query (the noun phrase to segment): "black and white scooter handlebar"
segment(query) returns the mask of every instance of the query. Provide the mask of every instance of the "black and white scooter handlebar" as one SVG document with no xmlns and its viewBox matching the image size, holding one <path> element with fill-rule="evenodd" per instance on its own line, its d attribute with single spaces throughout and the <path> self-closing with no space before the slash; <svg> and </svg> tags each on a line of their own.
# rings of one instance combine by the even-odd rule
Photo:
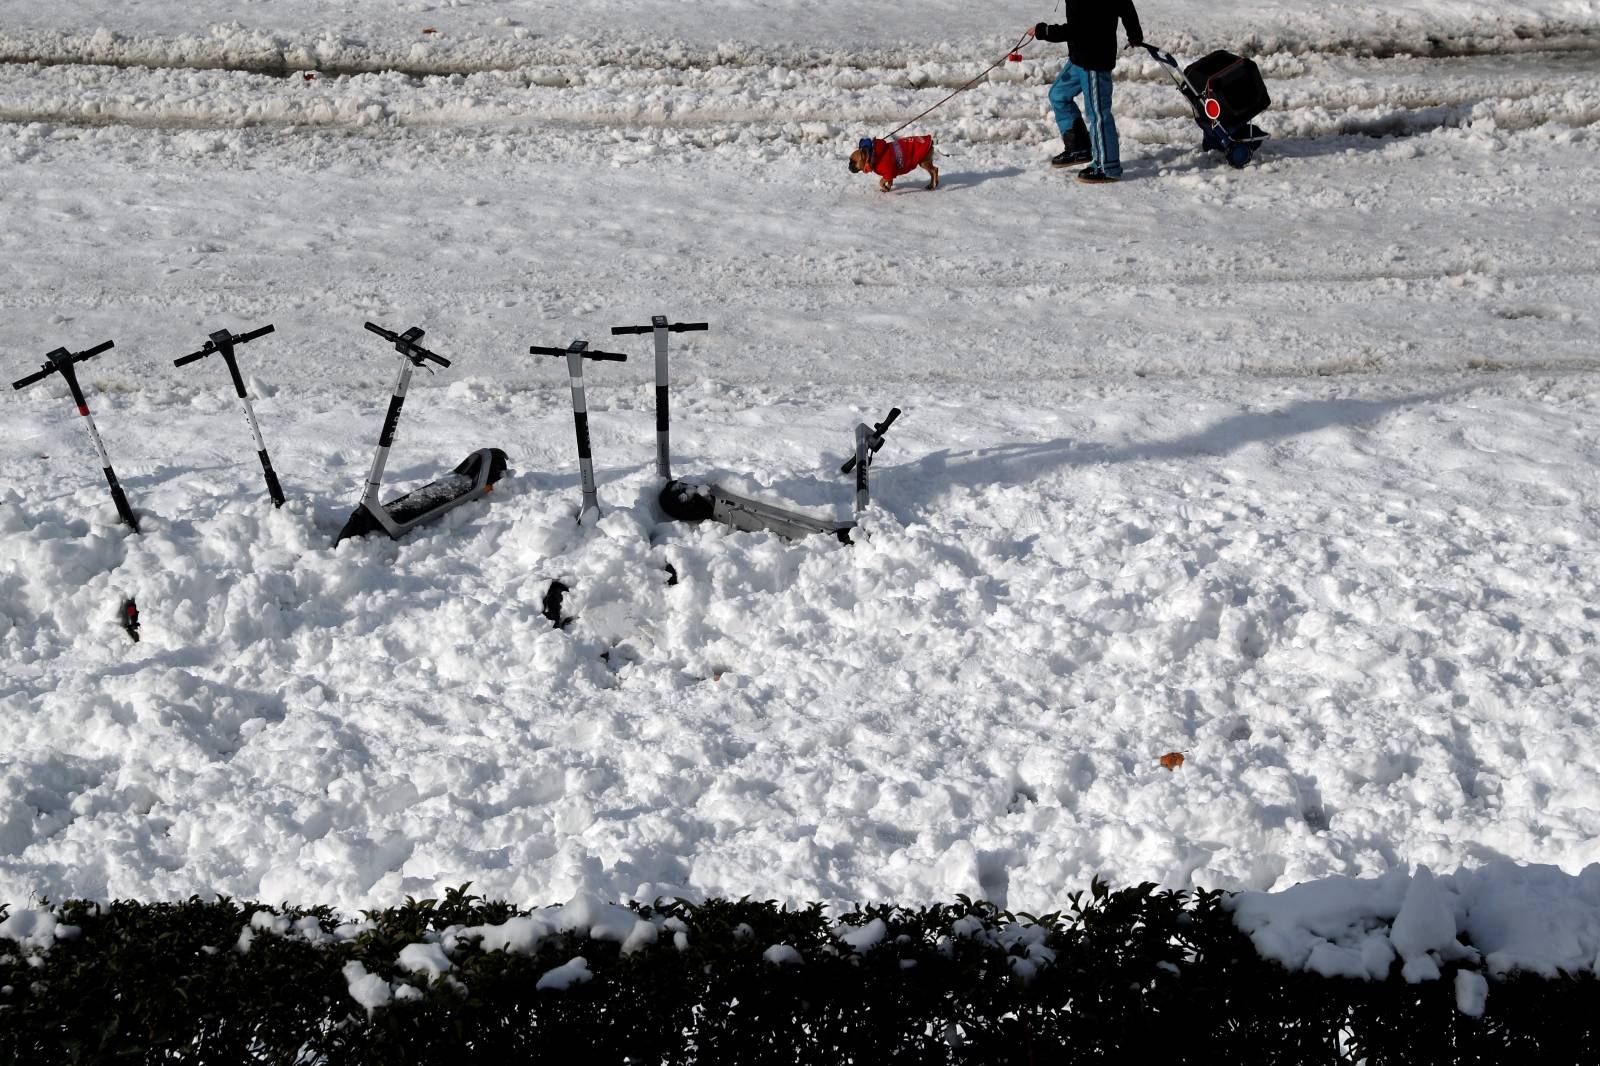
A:
<svg viewBox="0 0 1600 1066">
<path fill-rule="evenodd" d="M 114 342 L 109 340 L 93 347 L 77 353 L 70 353 L 65 347 L 47 354 L 48 362 L 44 364 L 41 370 L 14 382 L 12 387 L 16 390 L 21 390 L 44 379 L 57 372 L 61 366 L 85 361 L 114 347 Z"/>
<path fill-rule="evenodd" d="M 651 334 L 657 328 L 664 328 L 671 332 L 707 331 L 709 327 L 707 322 L 685 323 L 667 323 L 663 317 L 655 324 L 644 326 L 626 326 L 612 327 L 610 333 L 615 336 L 624 335 Z"/>
<path fill-rule="evenodd" d="M 221 349 L 216 338 L 219 334 L 212 334 L 213 339 L 208 341 L 202 349 L 173 361 L 176 367 L 181 367 L 214 354 Z M 229 335 L 225 343 L 235 346 L 241 345 L 275 332 L 275 327 L 271 324 L 242 334 Z"/>
<path fill-rule="evenodd" d="M 530 354 L 556 356 L 564 357 L 573 354 L 577 354 L 584 358 L 600 361 L 615 361 L 622 362 L 627 360 L 627 355 L 588 349 L 580 342 L 568 348 L 558 348 L 542 346 L 530 346 Z"/>
<path fill-rule="evenodd" d="M 902 412 L 900 408 L 894 407 L 882 421 L 876 424 L 867 438 L 868 455 L 874 454 L 882 448 L 885 434 Z M 841 466 L 841 474 L 847 474 L 856 468 L 856 458 L 852 457 Z"/>
<path fill-rule="evenodd" d="M 430 360 L 447 369 L 452 364 L 449 360 L 422 347 L 416 343 L 425 333 L 420 327 L 413 327 L 402 334 L 397 334 L 373 323 L 367 321 L 364 325 L 366 329 L 393 343 L 398 351 L 409 358 L 414 365 L 421 366 L 424 360 Z"/>
</svg>

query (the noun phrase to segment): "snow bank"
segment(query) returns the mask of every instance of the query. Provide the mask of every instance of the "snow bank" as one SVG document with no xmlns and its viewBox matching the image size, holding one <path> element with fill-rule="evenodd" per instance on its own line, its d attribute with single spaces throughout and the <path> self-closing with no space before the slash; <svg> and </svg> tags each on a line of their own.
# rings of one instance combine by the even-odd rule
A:
<svg viewBox="0 0 1600 1066">
<path fill-rule="evenodd" d="M 972 198 L 866 201 L 790 159 L 749 180 L 733 149 L 686 166 L 590 175 L 512 155 L 459 172 L 426 154 L 397 172 L 343 144 L 303 173 L 270 141 L 214 171 L 155 163 L 176 136 L 101 130 L 19 140 L 27 202 L 4 239 L 30 245 L 61 224 L 101 251 L 42 267 L 10 295 L 15 351 L 117 336 L 117 354 L 85 375 L 103 434 L 148 534 L 121 535 L 69 404 L 50 392 L 9 397 L 0 460 L 0 893 L 327 901 L 349 912 L 462 883 L 516 900 L 755 894 L 794 901 L 947 900 L 957 891 L 1044 913 L 1089 878 L 1264 889 L 1333 874 L 1372 877 L 1402 858 L 1448 869 L 1489 852 L 1576 869 L 1596 860 L 1595 647 L 1583 639 L 1600 586 L 1590 535 L 1600 402 L 1585 378 L 1547 367 L 1589 352 L 1595 289 L 1587 240 L 1568 212 L 1595 212 L 1590 185 L 1548 181 L 1459 252 L 1451 235 L 1460 207 L 1499 181 L 1501 156 L 1463 135 L 1429 139 L 1418 158 L 1298 156 L 1271 173 L 1130 181 L 1120 215 L 1073 219 L 1073 240 L 1110 250 L 1080 289 L 1028 258 L 1032 176 L 975 185 Z M 654 511 L 648 352 L 590 383 L 606 520 L 575 527 L 571 422 L 560 374 L 506 353 L 508 336 L 548 344 L 691 304 L 728 310 L 711 339 L 679 348 L 679 468 L 826 511 L 846 505 L 835 471 L 854 419 L 907 409 L 877 467 L 872 540 L 853 549 L 665 526 Z M 458 368 L 413 390 L 395 455 L 396 491 L 484 444 L 506 444 L 516 463 L 501 493 L 404 542 L 326 548 L 358 489 L 393 368 L 350 324 L 422 321 Z M 270 510 L 225 381 L 177 375 L 157 360 L 216 318 L 279 326 L 246 360 L 275 390 L 256 406 L 292 503 Z M 491 245 L 455 240 L 409 277 L 392 275 L 377 250 L 410 248 L 417 219 L 453 234 L 571 232 L 571 259 L 506 269 Z M 615 237 L 561 220 L 585 196 L 651 205 L 653 228 Z M 1190 258 L 1223 219 L 1240 235 L 1227 284 L 1193 285 Z M 1588 166 L 1594 147 L 1526 136 L 1513 143 L 1554 175 Z M 805 204 L 823 248 L 782 227 L 761 247 L 733 237 L 770 226 L 774 196 Z M 556 632 L 539 611 L 550 578 L 569 579 L 574 628 Z M 289 174 L 314 225 L 253 198 Z M 145 614 L 144 642 L 128 645 L 115 609 L 132 592 Z M 215 289 L 211 264 L 226 260 L 273 283 Z M 880 247 L 873 227 L 890 226 L 925 255 L 902 261 Z M 93 195 L 59 187 L 60 165 L 100 175 Z M 62 300 L 102 289 L 113 295 L 69 324 Z M 1270 236 L 1281 225 L 1325 236 L 1289 253 Z M 156 311 L 139 284 L 175 263 Z M 962 276 L 982 280 L 974 295 L 928 301 Z M 814 302 L 817 334 L 789 306 L 798 291 Z M 658 241 L 715 255 L 653 259 Z M 1186 748 L 1188 763 L 1169 775 L 1155 759 Z M 1471 357 L 1526 370 L 1469 371 Z"/>
<path fill-rule="evenodd" d="M 990 56 L 981 35 L 910 53 L 855 40 L 671 50 L 660 28 L 594 56 L 438 77 L 11 65 L 0 68 L 7 212 L 0 253 L 18 265 L 0 296 L 6 367 L 17 378 L 56 345 L 118 341 L 83 377 L 145 536 L 118 530 L 71 404 L 53 384 L 0 401 L 0 898 L 229 896 L 329 903 L 348 913 L 460 885 L 519 902 L 756 896 L 791 901 L 946 901 L 960 893 L 1043 914 L 1090 879 L 1262 890 L 1419 864 L 1446 870 L 1504 857 L 1577 871 L 1600 859 L 1596 520 L 1600 398 L 1594 387 L 1596 166 L 1592 53 L 1505 50 L 1451 60 L 1270 49 L 1277 137 L 1259 165 L 1237 174 L 1200 154 L 1176 93 L 1132 52 L 1121 85 L 1130 181 L 1087 191 L 1051 169 L 1043 51 L 939 115 L 945 188 L 885 195 L 846 174 L 840 151 L 861 128 L 926 107 Z M 571 414 L 559 365 L 525 353 L 661 312 L 714 323 L 675 347 L 677 469 L 827 514 L 847 514 L 849 486 L 835 475 L 855 421 L 906 409 L 877 466 L 869 540 L 852 548 L 672 526 L 656 510 L 649 343 L 589 377 L 604 521 L 577 527 Z M 485 444 L 505 446 L 515 469 L 494 495 L 405 540 L 328 548 L 364 476 L 395 368 L 361 320 L 423 325 L 453 368 L 415 382 L 390 468 L 396 493 Z M 170 366 L 213 328 L 278 325 L 242 355 L 290 505 L 272 511 L 221 368 Z M 556 631 L 540 611 L 550 579 L 570 583 L 571 627 Z M 308 60 L 373 52 L 354 24 Z M 126 640 L 116 610 L 133 593 L 145 615 L 142 643 Z M 509 950 L 548 935 L 544 916 L 497 933 Z M 1299 7 L 1304 19 L 1383 24 L 1372 12 Z M 1517 5 L 1537 46 L 1561 12 Z M 616 942 L 683 931 L 615 922 Z M 200 34 L 180 5 L 140 6 Z M 298 9 L 315 37 L 328 7 Z"/>
</svg>

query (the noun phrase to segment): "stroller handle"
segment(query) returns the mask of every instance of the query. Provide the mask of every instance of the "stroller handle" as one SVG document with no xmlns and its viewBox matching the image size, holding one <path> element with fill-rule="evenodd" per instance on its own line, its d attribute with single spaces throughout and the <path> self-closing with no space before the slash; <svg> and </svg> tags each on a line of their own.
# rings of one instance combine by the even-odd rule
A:
<svg viewBox="0 0 1600 1066">
<path fill-rule="evenodd" d="M 1142 43 L 1142 47 L 1157 61 L 1169 66 L 1176 68 L 1178 65 L 1177 61 L 1173 55 L 1147 43 Z"/>
</svg>

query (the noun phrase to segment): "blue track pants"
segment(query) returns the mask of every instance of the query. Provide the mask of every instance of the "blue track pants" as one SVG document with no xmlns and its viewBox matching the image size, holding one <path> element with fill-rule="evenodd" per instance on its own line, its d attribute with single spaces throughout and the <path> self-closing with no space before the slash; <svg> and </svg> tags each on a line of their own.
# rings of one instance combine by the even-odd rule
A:
<svg viewBox="0 0 1600 1066">
<path fill-rule="evenodd" d="M 1074 99 L 1080 95 L 1085 99 L 1082 114 L 1089 134 L 1094 165 L 1114 177 L 1121 176 L 1120 147 L 1112 111 L 1112 78 L 1110 72 L 1091 71 L 1067 62 L 1050 90 L 1049 97 L 1062 135 L 1067 136 L 1081 112 Z"/>
</svg>

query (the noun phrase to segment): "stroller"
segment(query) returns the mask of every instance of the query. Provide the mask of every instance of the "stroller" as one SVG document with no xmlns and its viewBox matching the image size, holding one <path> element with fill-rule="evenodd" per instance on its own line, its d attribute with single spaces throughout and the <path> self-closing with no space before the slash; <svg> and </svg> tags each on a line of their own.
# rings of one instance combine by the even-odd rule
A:
<svg viewBox="0 0 1600 1066">
<path fill-rule="evenodd" d="M 1222 153 L 1233 168 L 1244 168 L 1269 135 L 1251 121 L 1270 106 L 1270 99 L 1263 79 L 1255 62 L 1226 51 L 1216 51 L 1180 70 L 1178 61 L 1169 53 L 1145 44 L 1152 57 L 1169 68 L 1176 84 L 1193 109 L 1195 120 L 1203 132 L 1203 149 Z"/>
</svg>

